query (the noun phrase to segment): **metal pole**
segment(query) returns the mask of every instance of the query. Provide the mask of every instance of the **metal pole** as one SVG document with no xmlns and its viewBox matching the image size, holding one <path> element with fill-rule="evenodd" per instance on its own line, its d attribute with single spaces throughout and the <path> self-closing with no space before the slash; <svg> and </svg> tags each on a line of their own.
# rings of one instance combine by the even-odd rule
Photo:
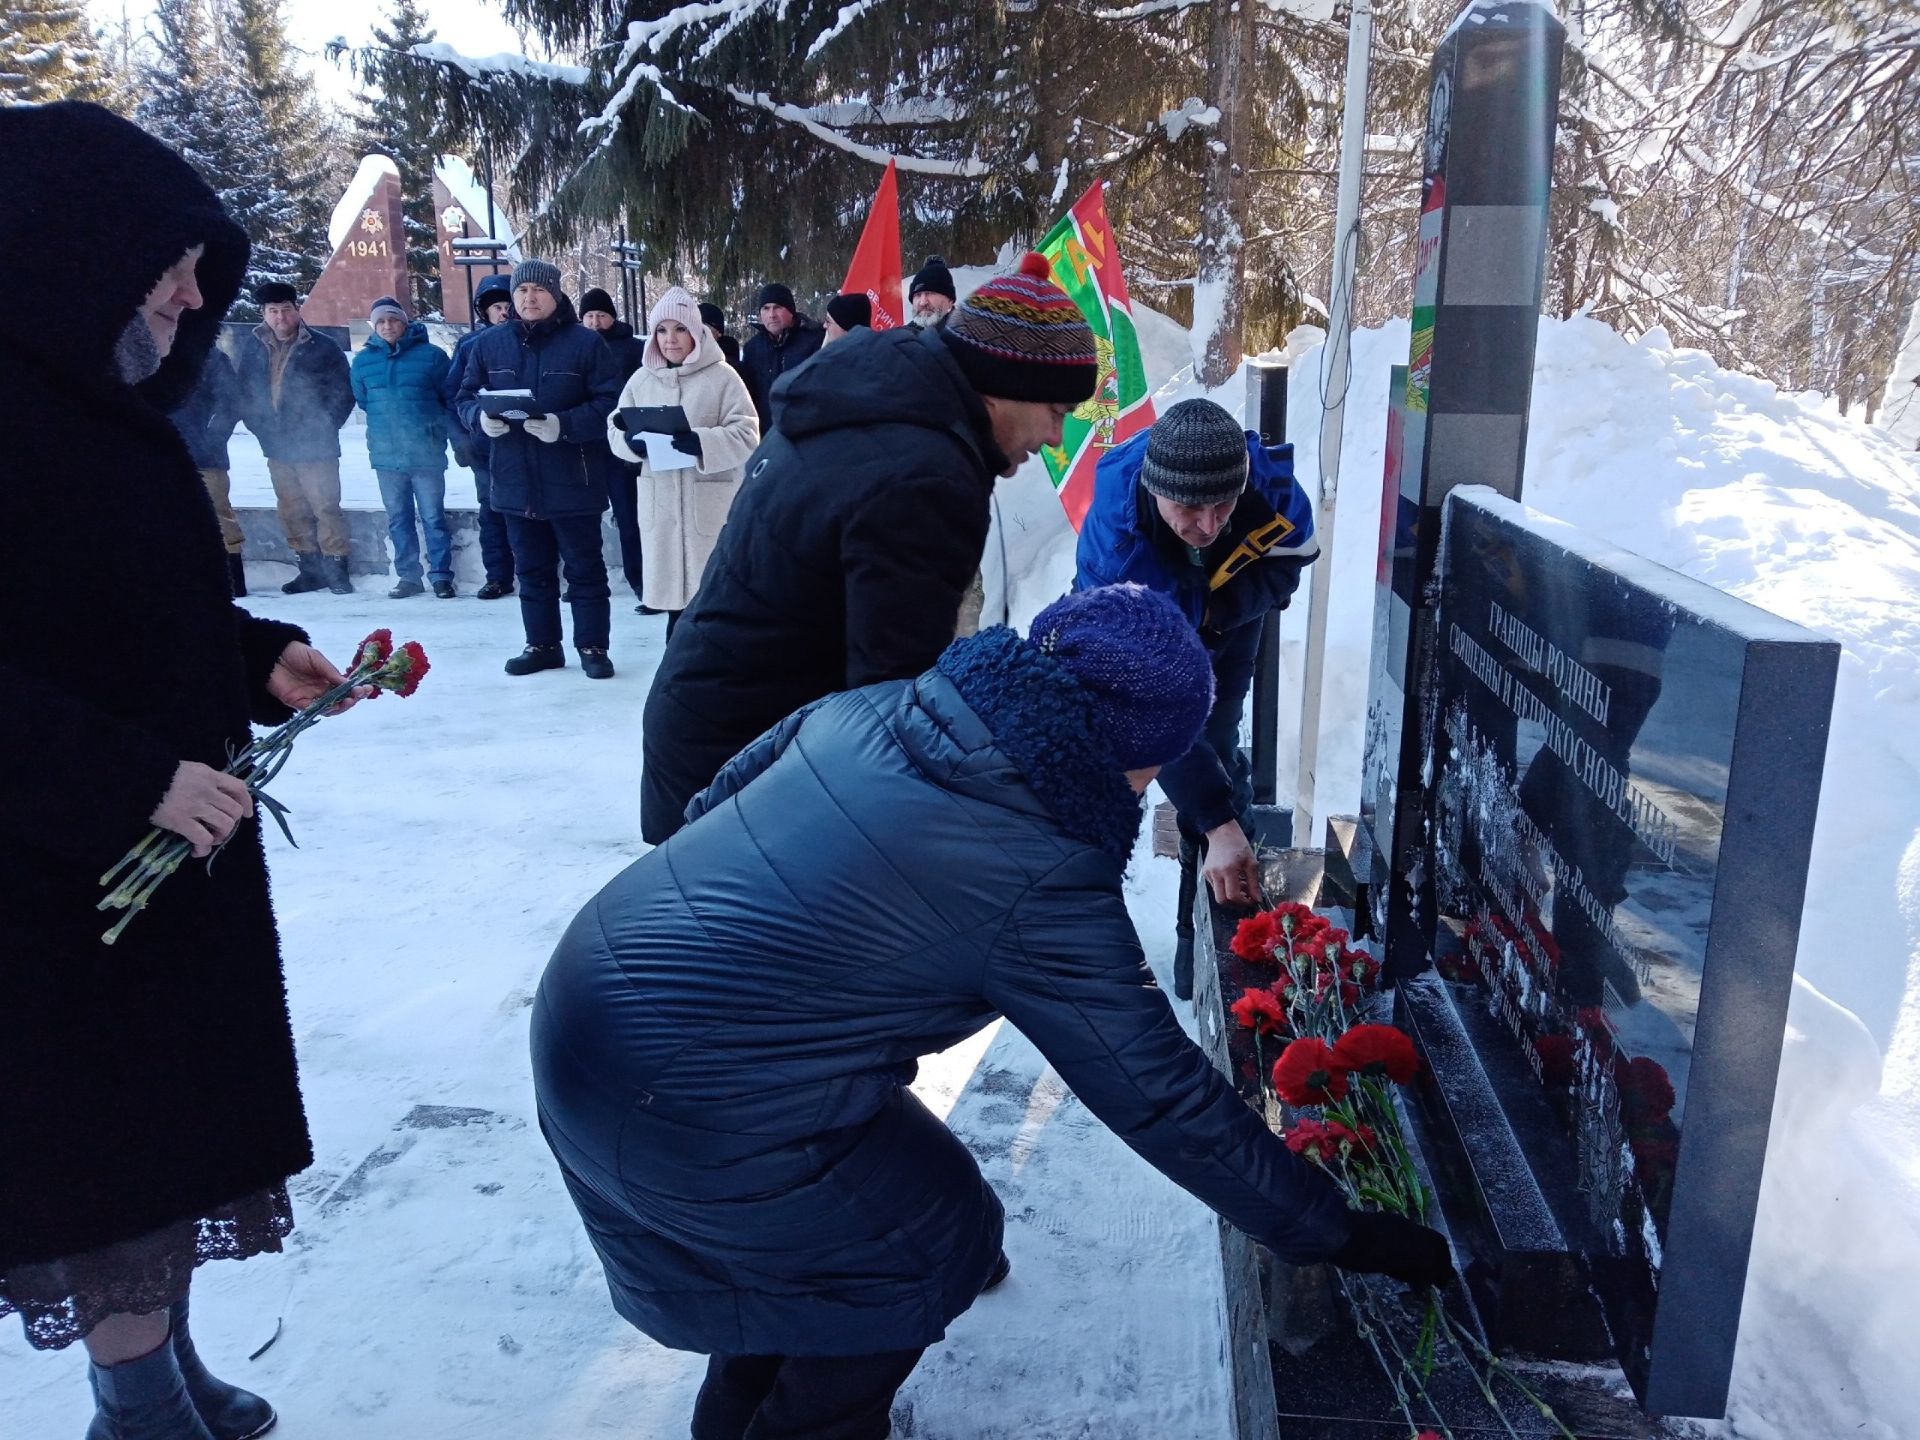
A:
<svg viewBox="0 0 1920 1440">
<path fill-rule="evenodd" d="M 1254 676 L 1252 699 L 1252 796 L 1254 805 L 1273 806 L 1277 797 L 1280 642 L 1280 611 L 1271 611 L 1264 617 Z M 1267 447 L 1285 444 L 1289 370 L 1285 364 L 1251 360 L 1247 367 L 1246 420 Z"/>
<path fill-rule="evenodd" d="M 1322 349 L 1321 394 L 1324 403 L 1319 440 L 1320 494 L 1315 516 L 1320 559 L 1313 567 L 1301 709 L 1299 757 L 1294 804 L 1294 844 L 1311 848 L 1323 841 L 1316 827 L 1318 748 L 1343 425 L 1350 380 L 1353 297 L 1359 237 L 1359 214 L 1373 17 L 1370 0 L 1353 0 L 1351 9 L 1341 159 L 1330 292 L 1329 336 Z"/>
<path fill-rule="evenodd" d="M 475 284 L 472 267 L 462 265 L 461 269 L 465 280 L 469 305 L 470 330 L 479 328 L 479 318 L 475 301 Z M 470 238 L 470 219 L 462 218 L 462 239 Z M 458 265 L 457 255 L 453 257 Z"/>
</svg>

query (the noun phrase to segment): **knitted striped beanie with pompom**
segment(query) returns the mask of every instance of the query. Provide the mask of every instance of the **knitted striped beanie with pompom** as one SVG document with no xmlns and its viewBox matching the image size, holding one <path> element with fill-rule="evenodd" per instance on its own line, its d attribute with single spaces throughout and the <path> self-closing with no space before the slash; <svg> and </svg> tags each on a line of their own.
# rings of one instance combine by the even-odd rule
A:
<svg viewBox="0 0 1920 1440">
<path fill-rule="evenodd" d="M 1076 405 L 1091 397 L 1099 380 L 1093 332 L 1070 297 L 1052 280 L 1050 262 L 1036 251 L 1027 253 L 1014 274 L 992 279 L 959 302 L 939 332 L 977 393 L 995 398 Z"/>
</svg>

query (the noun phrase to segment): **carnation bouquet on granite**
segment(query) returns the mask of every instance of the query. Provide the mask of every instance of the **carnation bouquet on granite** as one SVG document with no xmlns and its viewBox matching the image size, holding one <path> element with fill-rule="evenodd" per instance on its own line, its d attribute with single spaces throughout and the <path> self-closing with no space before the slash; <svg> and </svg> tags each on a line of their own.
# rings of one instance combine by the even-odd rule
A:
<svg viewBox="0 0 1920 1440">
<path fill-rule="evenodd" d="M 287 809 L 264 791 L 291 757 L 293 742 L 357 690 L 372 686 L 372 697 L 386 691 L 404 697 L 412 695 L 431 668 L 423 647 L 413 640 L 396 647 L 390 630 L 382 628 L 363 639 L 343 679 L 281 725 L 230 756 L 225 772 L 245 782 L 256 804 L 272 816 L 291 844 L 296 844 L 286 820 Z M 192 852 L 192 841 L 155 826 L 99 882 L 109 891 L 96 908 L 126 912 L 102 936 L 103 943 L 112 944 Z M 227 841 L 221 841 L 206 858 L 210 869 Z"/>
<path fill-rule="evenodd" d="M 1412 1038 L 1395 1026 L 1370 1019 L 1379 998 L 1380 964 L 1344 932 L 1303 904 L 1286 902 L 1242 920 L 1232 940 L 1232 952 L 1250 967 L 1275 971 L 1271 983 L 1247 987 L 1228 1009 L 1236 1024 L 1251 1032 L 1263 1091 L 1270 1086 L 1286 1117 L 1283 1138 L 1293 1152 L 1325 1172 L 1354 1208 L 1387 1211 L 1427 1224 L 1432 1201 L 1404 1137 L 1394 1088 L 1415 1081 L 1421 1064 Z M 1567 1440 L 1579 1440 L 1532 1389 L 1489 1349 L 1472 1327 L 1450 1318 L 1438 1293 L 1428 1291 L 1415 1335 L 1407 1336 L 1406 1310 L 1387 1282 L 1337 1272 L 1339 1286 L 1353 1310 L 1357 1331 L 1385 1373 L 1409 1436 L 1416 1440 L 1454 1440 L 1455 1434 L 1428 1385 L 1444 1344 L 1455 1348 L 1489 1410 L 1508 1435 L 1519 1435 L 1502 1410 L 1496 1382 Z"/>
</svg>

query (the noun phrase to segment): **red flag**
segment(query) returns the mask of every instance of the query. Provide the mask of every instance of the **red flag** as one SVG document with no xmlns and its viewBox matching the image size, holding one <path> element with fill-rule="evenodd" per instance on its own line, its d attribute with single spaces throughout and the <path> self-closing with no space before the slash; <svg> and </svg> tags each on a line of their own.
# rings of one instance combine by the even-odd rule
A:
<svg viewBox="0 0 1920 1440">
<path fill-rule="evenodd" d="M 872 305 L 872 329 L 886 330 L 903 324 L 903 281 L 895 162 L 890 160 L 878 188 L 854 256 L 841 289 L 842 293 L 866 294 Z"/>
</svg>

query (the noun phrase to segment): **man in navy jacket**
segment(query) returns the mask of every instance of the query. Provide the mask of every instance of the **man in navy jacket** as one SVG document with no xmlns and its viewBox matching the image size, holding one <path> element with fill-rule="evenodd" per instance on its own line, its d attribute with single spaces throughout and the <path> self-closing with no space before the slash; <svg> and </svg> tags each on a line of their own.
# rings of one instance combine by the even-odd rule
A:
<svg viewBox="0 0 1920 1440">
<path fill-rule="evenodd" d="M 515 590 L 515 573 L 505 519 L 491 507 L 491 439 L 476 426 L 469 428 L 460 417 L 457 402 L 466 364 L 474 343 L 488 328 L 506 323 L 512 316 L 512 285 L 508 275 L 494 274 L 481 279 L 474 293 L 475 326 L 457 342 L 442 387 L 442 398 L 448 413 L 449 436 L 456 462 L 471 469 L 476 492 L 481 553 L 486 579 L 477 596 L 484 600 L 503 598 Z"/>
<path fill-rule="evenodd" d="M 1251 779 L 1238 745 L 1238 727 L 1251 686 L 1264 616 L 1288 604 L 1303 568 L 1318 554 L 1310 503 L 1293 481 L 1291 446 L 1266 449 L 1221 406 L 1197 398 L 1174 405 L 1149 431 L 1107 452 L 1097 467 L 1094 496 L 1078 540 L 1076 590 L 1120 582 L 1137 582 L 1174 599 L 1200 634 L 1211 660 L 1215 684 L 1214 707 L 1194 747 L 1162 770 L 1159 784 L 1178 810 L 1185 872 L 1200 862 L 1217 903 L 1251 905 L 1259 899 L 1259 870 L 1243 819 L 1251 803 Z M 1176 994 L 1190 999 L 1192 978 L 1191 906 L 1183 904 L 1177 920 Z"/>
<path fill-rule="evenodd" d="M 483 331 L 468 355 L 457 404 L 463 424 L 484 432 L 492 441 L 490 504 L 505 517 L 519 581 L 526 649 L 505 663 L 507 674 L 526 675 L 563 666 L 559 571 L 564 560 L 574 640 L 584 674 L 593 679 L 609 678 L 610 594 L 601 538 L 601 517 L 608 504 L 608 476 L 614 463 L 606 441 L 606 419 L 617 403 L 623 381 L 612 353 L 596 333 L 579 324 L 570 301 L 561 293 L 558 267 L 529 258 L 513 270 L 514 322 Z M 488 413 L 485 392 L 521 391 L 508 405 L 518 420 Z"/>
</svg>

